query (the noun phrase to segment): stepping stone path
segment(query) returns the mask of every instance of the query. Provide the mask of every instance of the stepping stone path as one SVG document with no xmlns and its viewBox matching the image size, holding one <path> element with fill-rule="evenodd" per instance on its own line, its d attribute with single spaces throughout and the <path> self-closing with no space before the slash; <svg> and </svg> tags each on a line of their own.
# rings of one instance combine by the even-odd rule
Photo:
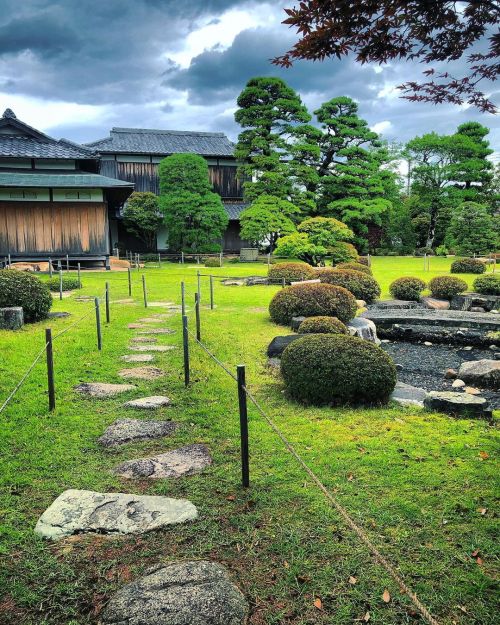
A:
<svg viewBox="0 0 500 625">
<path fill-rule="evenodd" d="M 125 379 L 134 379 L 153 380 L 157 378 L 165 376 L 165 372 L 157 367 L 147 366 L 142 367 L 128 368 L 119 371 L 118 375 Z"/>
<path fill-rule="evenodd" d="M 129 349 L 133 351 L 144 352 L 164 352 L 174 350 L 176 349 L 176 346 L 166 345 L 129 345 Z"/>
<path fill-rule="evenodd" d="M 161 318 L 157 317 L 145 317 L 147 318 L 143 318 L 139 319 L 139 323 L 143 324 L 162 323 L 163 321 Z"/>
<path fill-rule="evenodd" d="M 137 441 L 155 439 L 171 435 L 177 428 L 179 424 L 169 421 L 146 421 L 135 419 L 122 419 L 116 421 L 107 427 L 103 435 L 98 439 L 98 443 L 105 447 L 111 447 Z"/>
<path fill-rule="evenodd" d="M 205 561 L 190 561 L 158 566 L 150 570 L 148 574 L 124 586 L 112 597 L 100 615 L 100 625 L 144 625 L 148 624 L 161 625 L 243 625 L 247 622 L 248 606 L 243 594 L 231 581 L 226 569 L 217 563 Z"/>
<path fill-rule="evenodd" d="M 159 496 L 147 496 L 119 493 L 101 493 L 92 491 L 71 489 L 62 493 L 40 517 L 34 531 L 44 537 L 56 540 L 75 534 L 88 533 L 109 534 L 140 534 L 171 525 L 196 519 L 198 515 L 196 507 L 190 501 Z"/>
<path fill-rule="evenodd" d="M 74 387 L 75 390 L 84 395 L 96 398 L 102 398 L 113 397 L 122 393 L 137 389 L 136 385 L 128 384 L 120 384 L 98 383 L 82 383 Z"/>
<path fill-rule="evenodd" d="M 154 355 L 150 354 L 133 354 L 129 355 L 120 356 L 122 357 L 120 358 L 126 362 L 133 363 L 139 363 L 150 362 L 154 361 Z"/>
<path fill-rule="evenodd" d="M 135 337 L 130 340 L 134 343 L 147 343 L 152 344 L 157 343 L 157 339 L 144 336 L 138 336 L 140 337 Z"/>
<path fill-rule="evenodd" d="M 175 478 L 200 472 L 212 463 L 212 459 L 208 449 L 204 444 L 193 444 L 152 457 L 126 461 L 115 468 L 113 472 L 120 477 L 131 479 L 138 478 L 148 478 L 152 479 L 169 478 Z"/>
<path fill-rule="evenodd" d="M 140 335 L 168 335 L 173 334 L 176 332 L 174 330 L 165 328 L 151 328 L 153 329 L 143 330 L 137 333 Z"/>
<path fill-rule="evenodd" d="M 129 401 L 124 404 L 123 406 L 138 409 L 144 409 L 151 410 L 170 405 L 171 402 L 169 398 L 165 396 L 152 396 Z"/>
<path fill-rule="evenodd" d="M 171 302 L 150 302 L 149 301 L 148 306 L 153 307 L 170 308 L 175 305 Z"/>
<path fill-rule="evenodd" d="M 129 330 L 130 329 L 136 329 L 147 328 L 148 326 L 144 324 L 140 323 L 132 323 L 128 325 Z"/>
<path fill-rule="evenodd" d="M 442 412 L 458 418 L 481 418 L 492 419 L 492 412 L 488 402 L 485 398 L 478 397 L 467 393 L 454 392 L 450 391 L 430 391 L 424 399 L 424 406 L 429 410 L 437 412 Z"/>
</svg>

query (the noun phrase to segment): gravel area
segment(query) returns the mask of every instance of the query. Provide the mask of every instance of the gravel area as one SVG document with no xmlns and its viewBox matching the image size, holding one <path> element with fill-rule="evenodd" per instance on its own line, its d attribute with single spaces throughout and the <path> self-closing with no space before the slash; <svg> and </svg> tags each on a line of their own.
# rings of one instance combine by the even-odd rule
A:
<svg viewBox="0 0 500 625">
<path fill-rule="evenodd" d="M 453 379 L 449 380 L 444 378 L 445 371 L 450 368 L 458 370 L 462 362 L 483 359 L 494 359 L 492 350 L 475 348 L 471 350 L 464 350 L 463 346 L 454 347 L 449 345 L 438 344 L 427 346 L 417 343 L 397 342 L 381 343 L 382 348 L 391 355 L 397 365 L 401 365 L 402 369 L 398 371 L 398 379 L 402 382 L 429 390 L 452 390 Z M 484 389 L 480 395 L 488 399 L 494 408 L 500 409 L 500 393 Z"/>
</svg>

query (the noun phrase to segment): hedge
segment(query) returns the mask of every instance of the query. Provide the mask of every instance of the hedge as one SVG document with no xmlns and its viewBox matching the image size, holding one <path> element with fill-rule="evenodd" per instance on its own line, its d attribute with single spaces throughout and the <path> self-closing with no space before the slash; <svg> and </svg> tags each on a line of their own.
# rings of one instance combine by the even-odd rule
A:
<svg viewBox="0 0 500 625">
<path fill-rule="evenodd" d="M 371 276 L 359 271 L 325 268 L 320 268 L 316 273 L 320 280 L 325 283 L 343 287 L 352 293 L 356 299 L 360 299 L 365 301 L 371 303 L 380 296 L 381 292 L 380 286 L 375 279 Z"/>
<path fill-rule="evenodd" d="M 284 263 L 278 263 L 274 265 L 269 269 L 268 276 L 271 280 L 281 281 L 285 278 L 285 283 L 289 284 L 292 282 L 313 279 L 315 275 L 314 269 L 309 264 L 300 262 L 288 262 Z"/>
<path fill-rule="evenodd" d="M 298 334 L 348 334 L 348 330 L 345 324 L 335 317 L 325 316 L 314 316 L 306 319 L 301 323 L 298 329 Z"/>
<path fill-rule="evenodd" d="M 0 307 L 23 307 L 24 318 L 26 322 L 33 322 L 45 319 L 52 305 L 52 298 L 48 286 L 36 277 L 29 273 L 12 269 L 8 270 L 0 270 Z"/>
<path fill-rule="evenodd" d="M 466 282 L 459 278 L 451 276 L 440 276 L 432 279 L 429 284 L 430 289 L 433 297 L 445 299 L 451 299 L 455 296 L 467 290 L 468 286 Z"/>
<path fill-rule="evenodd" d="M 401 300 L 414 301 L 419 301 L 421 297 L 421 293 L 426 288 L 426 283 L 418 277 L 401 277 L 392 282 L 389 287 L 389 290 L 393 298 Z"/>
</svg>

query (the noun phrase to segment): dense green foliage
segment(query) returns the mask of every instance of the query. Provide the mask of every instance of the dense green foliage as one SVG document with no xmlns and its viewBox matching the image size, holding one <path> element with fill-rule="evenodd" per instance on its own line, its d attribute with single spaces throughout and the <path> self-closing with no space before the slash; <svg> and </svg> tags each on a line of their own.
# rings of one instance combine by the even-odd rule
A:
<svg viewBox="0 0 500 625">
<path fill-rule="evenodd" d="M 330 284 L 342 287 L 351 292 L 357 299 L 364 300 L 368 303 L 371 303 L 380 296 L 381 290 L 376 280 L 372 276 L 362 272 L 348 269 L 326 268 L 321 268 L 317 270 L 317 275 L 320 279 L 322 283 Z"/>
<path fill-rule="evenodd" d="M 221 265 L 220 257 L 206 257 L 203 261 L 205 266 L 208 267 L 220 267 Z"/>
<path fill-rule="evenodd" d="M 481 274 L 486 271 L 486 264 L 482 261 L 478 259 L 474 258 L 461 258 L 463 259 L 458 259 L 452 262 L 450 271 L 453 273 L 462 273 Z"/>
<path fill-rule="evenodd" d="M 288 393 L 292 398 L 308 404 L 321 405 L 325 404 L 338 405 L 366 405 L 381 404 L 387 402 L 396 384 L 396 368 L 391 358 L 379 347 L 372 343 L 355 337 L 338 335 L 311 335 L 298 339 L 286 347 L 281 357 L 281 370 Z"/>
<path fill-rule="evenodd" d="M 371 268 L 367 265 L 360 262 L 339 262 L 335 267 L 336 269 L 349 270 L 360 271 L 369 275 L 373 275 Z"/>
<path fill-rule="evenodd" d="M 308 280 L 316 277 L 314 270 L 311 266 L 306 263 L 289 262 L 291 263 L 279 263 L 275 264 L 269 269 L 268 276 L 271 280 L 281 281 L 284 279 L 286 284 L 297 281 Z"/>
<path fill-rule="evenodd" d="M 326 316 L 314 316 L 306 319 L 301 323 L 298 329 L 298 334 L 348 334 L 348 330 L 346 325 L 336 317 Z"/>
<path fill-rule="evenodd" d="M 250 241 L 258 246 L 265 246 L 272 254 L 279 238 L 292 233 L 296 231 L 295 222 L 300 217 L 300 209 L 290 202 L 271 195 L 263 194 L 253 201 L 251 205 L 240 214 L 240 222 L 241 228 L 240 235 L 242 239 Z"/>
<path fill-rule="evenodd" d="M 229 221 L 219 195 L 213 192 L 209 181 L 207 161 L 203 157 L 193 154 L 175 154 L 162 160 L 158 167 L 160 186 L 160 206 L 168 232 L 169 249 L 198 252 L 213 252 L 220 248 L 219 241 Z"/>
<path fill-rule="evenodd" d="M 357 309 L 356 299 L 350 292 L 343 288 L 327 284 L 317 284 L 300 284 L 291 286 L 277 292 L 270 303 L 269 310 L 272 321 L 284 325 L 289 325 L 293 317 L 300 316 L 310 317 L 315 316 L 329 316 L 336 317 L 345 323 L 355 316 Z"/>
<path fill-rule="evenodd" d="M 76 289 L 82 288 L 77 277 L 65 275 L 63 275 L 62 282 L 62 287 L 63 291 L 68 291 Z M 54 292 L 58 292 L 60 289 L 60 281 L 59 277 L 54 277 L 47 281 L 50 291 Z"/>
<path fill-rule="evenodd" d="M 500 274 L 489 274 L 487 275 L 481 276 L 476 279 L 473 284 L 474 290 L 479 293 L 487 295 L 500 295 Z"/>
<path fill-rule="evenodd" d="M 359 257 L 358 253 L 355 247 L 351 243 L 337 242 L 329 251 L 329 255 L 332 261 L 332 265 L 338 265 L 339 263 L 346 262 L 358 261 Z"/>
<path fill-rule="evenodd" d="M 456 253 L 464 256 L 481 255 L 486 255 L 491 252 L 496 250 L 499 243 L 499 233 L 498 229 L 500 225 L 497 217 L 492 216 L 488 211 L 487 207 L 476 202 L 468 201 L 458 206 L 453 212 L 447 238 Z"/>
<path fill-rule="evenodd" d="M 133 192 L 128 199 L 124 207 L 123 214 L 124 225 L 128 231 L 133 233 L 141 239 L 146 245 L 148 250 L 155 250 L 157 234 L 164 221 L 164 217 L 159 208 L 159 198 L 153 192 Z"/>
<path fill-rule="evenodd" d="M 25 322 L 35 322 L 46 318 L 49 311 L 52 305 L 52 298 L 48 286 L 42 282 L 36 277 L 27 272 L 10 269 L 0 270 L 0 307 L 22 307 L 24 315 Z"/>
<path fill-rule="evenodd" d="M 467 290 L 467 283 L 462 279 L 452 276 L 438 276 L 429 281 L 429 288 L 433 297 L 445 299 L 451 299 L 455 296 Z"/>
<path fill-rule="evenodd" d="M 402 277 L 395 280 L 390 284 L 389 290 L 393 298 L 408 301 L 419 301 L 422 293 L 426 286 L 425 282 L 419 278 L 407 276 L 409 277 Z"/>
</svg>

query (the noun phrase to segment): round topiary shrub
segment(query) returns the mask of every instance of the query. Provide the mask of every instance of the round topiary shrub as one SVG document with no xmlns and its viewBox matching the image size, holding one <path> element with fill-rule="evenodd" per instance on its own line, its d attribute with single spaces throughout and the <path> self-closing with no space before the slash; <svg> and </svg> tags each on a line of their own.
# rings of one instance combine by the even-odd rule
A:
<svg viewBox="0 0 500 625">
<path fill-rule="evenodd" d="M 322 316 L 314 316 L 306 319 L 301 323 L 298 329 L 298 334 L 348 334 L 348 330 L 345 324 L 336 317 Z"/>
<path fill-rule="evenodd" d="M 352 293 L 356 299 L 360 299 L 370 303 L 380 296 L 381 290 L 379 285 L 373 277 L 364 273 L 358 271 L 327 268 L 322 268 L 317 270 L 317 277 L 319 277 L 322 283 L 325 283 L 343 287 Z"/>
<path fill-rule="evenodd" d="M 0 307 L 22 307 L 25 321 L 30 322 L 34 322 L 46 318 L 49 311 L 52 305 L 52 298 L 48 286 L 29 273 L 15 270 L 0 270 Z"/>
<path fill-rule="evenodd" d="M 370 266 L 369 262 L 369 258 L 365 256 L 360 256 L 356 261 L 356 263 L 361 264 L 368 267 Z"/>
<path fill-rule="evenodd" d="M 315 284 L 299 284 L 288 287 L 277 292 L 271 301 L 269 308 L 271 318 L 276 324 L 289 325 L 293 317 L 300 316 L 310 317 L 315 316 L 327 316 L 336 317 L 345 323 L 354 317 L 357 310 L 356 299 L 349 291 L 341 287 L 320 283 Z"/>
<path fill-rule="evenodd" d="M 359 257 L 358 253 L 356 249 L 352 244 L 343 242 L 337 242 L 328 252 L 332 259 L 332 264 L 335 265 L 342 262 L 348 262 L 357 261 Z"/>
<path fill-rule="evenodd" d="M 291 397 L 303 402 L 317 405 L 330 404 L 338 405 L 359 404 L 371 405 L 387 402 L 396 384 L 396 368 L 391 358 L 379 347 L 373 343 L 355 337 L 340 335 L 320 335 L 316 334 L 297 339 L 286 347 L 281 357 L 281 371 L 288 391 Z"/>
<path fill-rule="evenodd" d="M 451 265 L 451 273 L 464 273 L 481 274 L 486 271 L 486 264 L 479 259 L 471 258 L 464 258 L 453 261 Z"/>
<path fill-rule="evenodd" d="M 393 298 L 401 300 L 414 301 L 419 301 L 422 293 L 426 286 L 425 282 L 419 278 L 415 277 L 401 277 L 392 282 L 389 287 L 389 290 Z"/>
<path fill-rule="evenodd" d="M 62 283 L 63 291 L 75 290 L 81 288 L 80 284 L 77 277 L 69 276 L 63 276 Z M 50 291 L 55 292 L 59 292 L 60 286 L 59 277 L 54 277 L 47 281 Z"/>
<path fill-rule="evenodd" d="M 440 276 L 432 279 L 428 285 L 434 298 L 451 299 L 455 296 L 467 290 L 468 285 L 464 280 L 451 276 Z"/>
<path fill-rule="evenodd" d="M 352 270 L 361 272 L 371 276 L 372 272 L 371 268 L 366 265 L 359 262 L 343 262 L 336 265 L 335 269 Z"/>
<path fill-rule="evenodd" d="M 221 266 L 219 257 L 208 257 L 204 259 L 204 263 L 205 267 L 219 267 Z"/>
<path fill-rule="evenodd" d="M 291 282 L 306 280 L 311 279 L 315 277 L 314 270 L 308 263 L 288 262 L 286 263 L 277 263 L 269 269 L 268 276 L 271 280 L 282 281 L 283 277 L 288 285 Z"/>
<path fill-rule="evenodd" d="M 483 276 L 476 278 L 473 284 L 474 290 L 479 293 L 486 295 L 500 295 L 500 274 L 490 274 L 489 275 Z"/>
</svg>

